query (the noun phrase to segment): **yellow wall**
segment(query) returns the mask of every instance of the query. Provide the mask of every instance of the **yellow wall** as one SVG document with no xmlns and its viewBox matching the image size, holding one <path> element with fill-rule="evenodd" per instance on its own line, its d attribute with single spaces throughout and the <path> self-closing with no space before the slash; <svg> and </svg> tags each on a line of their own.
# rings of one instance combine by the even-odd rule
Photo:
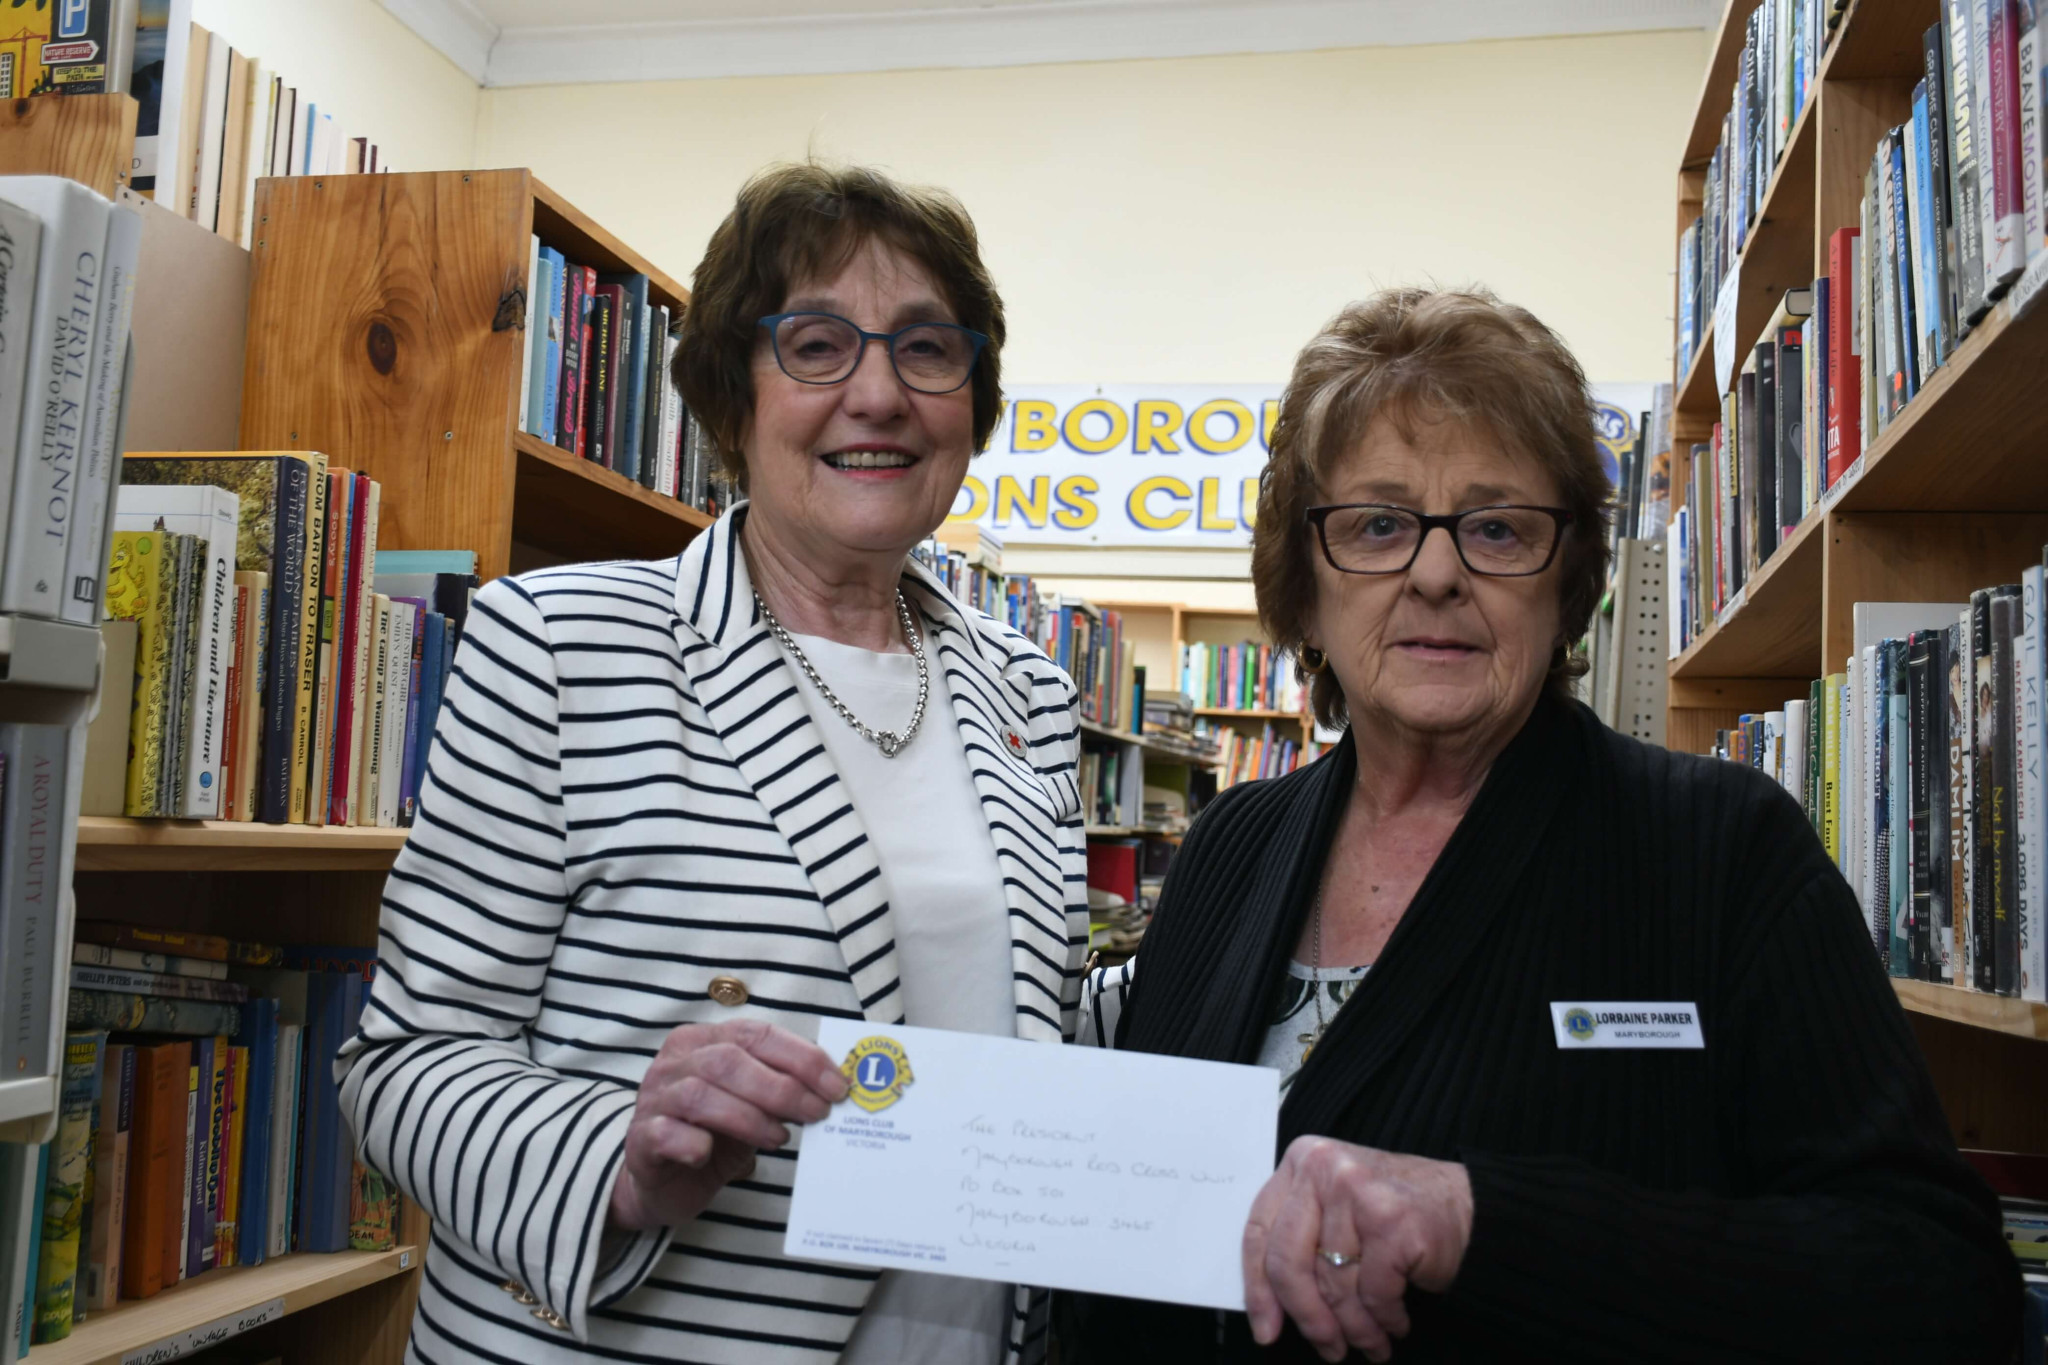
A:
<svg viewBox="0 0 2048 1365">
<path fill-rule="evenodd" d="M 475 134 L 481 91 L 470 78 L 372 0 L 193 0 L 193 20 L 259 61 L 321 107 L 331 107 L 348 135 L 367 137 L 380 148 L 380 160 L 404 171 L 467 169 L 477 165 Z"/>
<path fill-rule="evenodd" d="M 1676 31 L 1632 35 L 1035 67 L 494 89 L 483 92 L 475 148 L 480 165 L 525 165 L 671 272 L 686 278 L 742 179 L 763 164 L 808 153 L 870 163 L 956 191 L 974 214 L 1011 315 L 1007 374 L 1036 381 L 1282 381 L 1298 347 L 1341 302 L 1390 283 L 1482 281 L 1558 327 L 1596 381 L 1668 377 L 1674 231 L 1668 186 L 1708 55 L 1704 32 Z"/>
</svg>

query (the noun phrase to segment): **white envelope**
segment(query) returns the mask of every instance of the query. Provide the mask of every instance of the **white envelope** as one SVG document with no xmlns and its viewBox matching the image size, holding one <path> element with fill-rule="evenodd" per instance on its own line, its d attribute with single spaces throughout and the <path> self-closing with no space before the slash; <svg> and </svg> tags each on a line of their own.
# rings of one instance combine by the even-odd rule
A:
<svg viewBox="0 0 2048 1365">
<path fill-rule="evenodd" d="M 1278 1073 L 1261 1068 L 834 1019 L 820 1022 L 818 1045 L 846 1062 L 854 1094 L 802 1134 L 785 1244 L 791 1257 L 896 1270 L 910 1270 L 1235 1310 L 1244 1308 L 1239 1246 L 1251 1204 L 1274 1166 L 1278 1103 Z"/>
</svg>

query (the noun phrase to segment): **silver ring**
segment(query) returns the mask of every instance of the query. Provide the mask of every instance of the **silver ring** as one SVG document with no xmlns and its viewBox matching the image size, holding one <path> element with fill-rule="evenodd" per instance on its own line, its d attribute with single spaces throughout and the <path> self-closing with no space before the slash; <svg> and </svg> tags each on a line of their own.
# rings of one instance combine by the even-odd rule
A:
<svg viewBox="0 0 2048 1365">
<path fill-rule="evenodd" d="M 1359 1259 L 1359 1255 L 1343 1253 L 1324 1248 L 1317 1248 L 1317 1255 L 1327 1264 L 1333 1268 L 1340 1269 L 1356 1263 Z"/>
</svg>

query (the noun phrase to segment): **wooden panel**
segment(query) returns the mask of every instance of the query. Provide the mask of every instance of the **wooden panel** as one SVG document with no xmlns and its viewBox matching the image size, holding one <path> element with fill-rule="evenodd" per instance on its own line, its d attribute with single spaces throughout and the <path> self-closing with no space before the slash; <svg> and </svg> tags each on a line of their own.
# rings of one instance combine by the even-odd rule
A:
<svg viewBox="0 0 2048 1365">
<path fill-rule="evenodd" d="M 1901 1003 L 1909 1010 L 1977 1028 L 2031 1040 L 2048 1040 L 2048 1005 L 1927 982 L 1896 979 L 1892 982 Z"/>
<path fill-rule="evenodd" d="M 672 312 L 686 305 L 690 296 L 682 284 L 638 254 L 540 181 L 529 178 L 533 196 L 533 232 L 540 234 L 544 244 L 562 251 L 572 262 L 602 271 L 634 272 L 649 276 L 651 302 L 668 306 Z"/>
<path fill-rule="evenodd" d="M 138 106 L 132 97 L 124 93 L 80 96 L 44 96 L 0 102 L 0 174 L 17 175 L 47 174 L 70 177 L 110 199 L 126 184 L 133 155 Z"/>
<path fill-rule="evenodd" d="M 2048 1045 L 1909 1010 L 1908 1016 L 1930 1069 L 1957 1142 L 1964 1147 L 2048 1154 Z"/>
<path fill-rule="evenodd" d="M 1829 671 L 1840 671 L 1853 645 L 1852 604 L 1862 601 L 1964 602 L 1973 589 L 2016 581 L 2026 564 L 2039 561 L 2048 533 L 2048 513 L 1835 513 L 1829 517 L 1828 551 L 1822 604 L 1824 660 Z"/>
<path fill-rule="evenodd" d="M 297 1314 L 348 1294 L 340 1317 L 354 1316 L 364 1303 L 355 1293 L 370 1293 L 366 1287 L 399 1278 L 401 1291 L 417 1279 L 419 1252 L 409 1245 L 386 1252 L 345 1252 L 328 1255 L 290 1255 L 255 1266 L 210 1271 L 145 1300 L 129 1301 L 106 1313 L 95 1313 L 77 1325 L 66 1340 L 36 1346 L 31 1359 L 38 1365 L 117 1365 L 127 1354 L 167 1338 L 283 1297 L 287 1314 Z M 396 1352 L 385 1356 L 355 1355 L 349 1360 L 398 1359 Z"/>
<path fill-rule="evenodd" d="M 1812 678 L 1788 677 L 1746 677 L 1742 678 L 1674 678 L 1668 684 L 1668 704 L 1675 709 L 1723 709 L 1738 713 L 1780 710 L 1786 700 L 1804 697 Z"/>
<path fill-rule="evenodd" d="M 1865 453 L 1865 475 L 1845 492 L 1839 506 L 1846 510 L 2048 510 L 2048 402 L 2048 306 L 2037 305 L 2024 317 L 2014 320 L 2008 303 L 2000 302 Z"/>
<path fill-rule="evenodd" d="M 144 220 L 136 282 L 132 331 L 136 358 L 134 381 L 127 398 L 125 449 L 132 451 L 221 451 L 238 449 L 251 257 L 239 244 L 154 203 L 133 198 Z"/>
<path fill-rule="evenodd" d="M 553 553 L 558 562 L 629 558 L 659 559 L 674 556 L 701 528 L 709 526 L 713 518 L 681 501 L 654 493 L 616 472 L 577 457 L 530 434 L 519 433 L 513 438 L 516 450 L 516 490 L 513 502 L 513 538 Z"/>
<path fill-rule="evenodd" d="M 1665 747 L 1676 752 L 1707 754 L 1713 749 L 1719 731 L 1734 728 L 1740 714 L 1751 709 L 1747 707 L 1703 708 L 1674 708 L 1667 709 Z"/>
<path fill-rule="evenodd" d="M 285 1319 L 263 1345 L 268 1354 L 254 1358 L 263 1361 L 280 1354 L 288 1365 L 359 1365 L 363 1362 L 396 1362 L 403 1359 L 418 1295 L 420 1273 L 416 1271 L 384 1280 Z"/>
<path fill-rule="evenodd" d="M 392 549 L 463 548 L 476 549 L 485 579 L 506 572 L 513 515 L 515 413 L 525 352 L 525 293 L 534 197 L 529 173 L 508 171 L 272 178 L 259 181 L 242 419 L 244 449 L 322 449 L 336 465 L 366 472 L 384 484 L 379 544 Z"/>
<path fill-rule="evenodd" d="M 408 830 L 204 821 L 137 820 L 121 817 L 83 816 L 78 825 L 78 870 L 86 872 L 125 870 L 251 871 L 256 870 L 387 870 L 407 837 Z"/>
<path fill-rule="evenodd" d="M 1840 80 L 1908 76 L 1917 79 L 1924 68 L 1922 34 L 1939 19 L 1940 0 L 1857 0 L 1837 31 L 1836 41 L 1823 66 L 1823 79 Z"/>
<path fill-rule="evenodd" d="M 1695 639 L 1671 666 L 1671 678 L 1816 677 L 1820 656 L 1820 622 L 1814 608 L 1821 590 L 1823 561 L 1821 517 L 1811 515 L 1743 587 L 1744 603 Z"/>
<path fill-rule="evenodd" d="M 1912 80 L 1892 76 L 1858 80 L 1828 80 L 1822 87 L 1819 106 L 1819 193 L 1815 227 L 1815 260 L 1820 274 L 1827 270 L 1826 240 L 1838 228 L 1859 226 L 1865 176 L 1882 135 L 1911 116 Z"/>
<path fill-rule="evenodd" d="M 1680 159 L 1682 168 L 1703 165 L 1710 157 L 1721 135 L 1722 120 L 1729 108 L 1736 81 L 1748 16 L 1760 5 L 1760 0 L 1731 0 L 1724 10 L 1704 77 L 1696 110 Z"/>
</svg>

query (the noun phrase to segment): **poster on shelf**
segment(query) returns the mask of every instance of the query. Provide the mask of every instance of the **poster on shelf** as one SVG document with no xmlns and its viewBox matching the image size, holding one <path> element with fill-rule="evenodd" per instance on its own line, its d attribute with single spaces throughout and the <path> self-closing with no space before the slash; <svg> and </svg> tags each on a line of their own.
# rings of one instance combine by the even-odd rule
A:
<svg viewBox="0 0 2048 1365">
<path fill-rule="evenodd" d="M 1248 549 L 1255 518 L 1259 476 L 1266 462 L 1283 386 L 1275 384 L 1161 385 L 1024 385 L 1014 387 L 987 450 L 973 460 L 950 519 L 998 530 L 1007 544 Z M 1619 453 L 1633 442 L 1638 414 L 1650 406 L 1650 384 L 1595 384 L 1596 429 L 1609 478 L 1617 475 Z"/>
</svg>

